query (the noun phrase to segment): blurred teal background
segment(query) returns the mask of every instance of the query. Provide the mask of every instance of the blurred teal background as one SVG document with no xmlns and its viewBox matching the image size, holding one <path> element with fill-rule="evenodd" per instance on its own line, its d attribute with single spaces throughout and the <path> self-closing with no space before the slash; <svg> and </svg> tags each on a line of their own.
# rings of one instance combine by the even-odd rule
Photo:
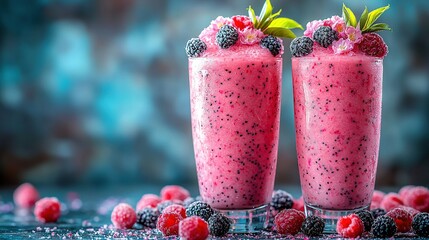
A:
<svg viewBox="0 0 429 240">
<path fill-rule="evenodd" d="M 39 185 L 76 185 L 153 184 L 196 184 L 191 133 L 187 63 L 184 47 L 189 38 L 198 36 L 199 32 L 218 16 L 246 15 L 249 4 L 259 11 L 264 1 L 209 0 L 205 1 L 191 0 L 101 0 L 97 1 L 77 0 L 36 0 L 30 1 L 0 0 L 0 186 L 14 186 L 26 180 Z M 365 5 L 372 9 L 391 3 L 391 9 L 379 19 L 392 25 L 393 32 L 383 32 L 382 35 L 389 46 L 389 53 L 384 63 L 382 134 L 377 183 L 378 187 L 410 184 L 429 185 L 429 54 L 429 0 L 399 1 L 344 0 L 347 5 L 360 15 Z M 281 133 L 277 175 L 277 184 L 299 185 L 295 150 L 290 59 L 290 53 L 286 52 L 284 58 Z M 272 0 L 275 9 L 283 8 L 282 15 L 295 19 L 304 26 L 309 21 L 341 14 L 342 1 L 332 0 L 321 1 L 307 0 Z M 285 44 L 287 48 L 291 40 L 286 40 Z"/>
</svg>

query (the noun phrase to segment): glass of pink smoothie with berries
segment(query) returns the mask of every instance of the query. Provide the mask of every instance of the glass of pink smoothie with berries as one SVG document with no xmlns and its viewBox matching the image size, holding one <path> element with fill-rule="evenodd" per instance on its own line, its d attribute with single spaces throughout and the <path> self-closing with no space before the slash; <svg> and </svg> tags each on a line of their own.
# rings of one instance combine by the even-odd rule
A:
<svg viewBox="0 0 429 240">
<path fill-rule="evenodd" d="M 378 17 L 372 17 L 377 13 L 383 13 L 389 6 L 369 12 L 365 9 L 359 22 L 348 7 L 343 6 L 344 17 L 334 16 L 324 20 L 318 20 L 308 23 L 303 37 L 294 39 L 290 47 L 292 54 L 292 67 L 297 154 L 301 185 L 305 204 L 306 215 L 317 215 L 325 219 L 325 232 L 335 232 L 336 221 L 340 217 L 369 208 L 374 188 L 379 148 L 381 117 L 383 66 L 383 59 L 387 53 L 387 47 L 381 37 L 374 31 L 390 29 L 383 23 L 374 24 Z"/>
<path fill-rule="evenodd" d="M 277 17 L 280 12 L 273 14 L 271 4 L 267 1 L 258 19 L 254 14 L 253 9 L 249 8 L 249 16 L 218 17 L 195 38 L 188 41 L 186 51 L 189 57 L 190 95 L 193 140 L 200 194 L 204 201 L 230 218 L 233 222 L 230 232 L 252 232 L 262 230 L 268 222 L 268 211 L 274 184 L 278 148 L 280 115 L 283 43 L 279 37 L 295 37 L 290 29 L 302 26 L 290 19 Z"/>
</svg>

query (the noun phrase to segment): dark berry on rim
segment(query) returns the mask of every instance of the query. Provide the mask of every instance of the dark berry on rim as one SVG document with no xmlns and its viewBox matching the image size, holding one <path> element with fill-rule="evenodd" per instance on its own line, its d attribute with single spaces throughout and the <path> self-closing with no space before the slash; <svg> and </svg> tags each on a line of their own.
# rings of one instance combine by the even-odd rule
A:
<svg viewBox="0 0 429 240">
<path fill-rule="evenodd" d="M 413 230 L 418 236 L 423 237 L 429 237 L 429 213 L 418 213 L 413 219 L 412 224 L 412 228 Z"/>
<path fill-rule="evenodd" d="M 397 231 L 397 229 L 394 219 L 386 215 L 385 215 L 378 217 L 374 222 L 372 226 L 372 233 L 374 237 L 379 238 L 389 238 L 393 236 Z"/>
<path fill-rule="evenodd" d="M 234 45 L 238 40 L 239 36 L 237 30 L 233 27 L 229 25 L 223 25 L 219 30 L 216 35 L 216 41 L 219 46 L 224 49 L 226 49 Z"/>
<path fill-rule="evenodd" d="M 229 231 L 231 224 L 231 220 L 229 219 L 225 216 L 220 213 L 215 213 L 208 219 L 209 230 L 212 236 L 223 236 Z"/>
<path fill-rule="evenodd" d="M 198 38 L 193 38 L 189 40 L 188 41 L 185 48 L 186 54 L 187 52 L 188 57 L 199 57 L 207 48 L 206 44 L 201 40 Z"/>
<path fill-rule="evenodd" d="M 308 216 L 304 221 L 304 222 L 301 227 L 301 231 L 306 235 L 311 237 L 320 236 L 323 232 L 325 225 L 323 219 L 317 216 Z"/>
<path fill-rule="evenodd" d="M 281 190 L 275 190 L 272 194 L 272 198 L 271 205 L 275 210 L 279 210 L 288 209 L 292 208 L 293 204 L 293 199 L 291 195 L 285 191 Z"/>
<path fill-rule="evenodd" d="M 383 209 L 381 208 L 375 208 L 377 209 L 372 209 L 371 211 L 372 217 L 373 215 L 374 220 L 381 216 L 385 215 L 386 213 L 387 212 Z"/>
<path fill-rule="evenodd" d="M 365 33 L 367 34 L 363 34 L 361 42 L 359 44 L 359 49 L 364 53 L 367 55 L 377 57 L 382 57 L 386 56 L 388 51 L 387 46 L 383 40 L 381 36 L 376 33 Z"/>
<path fill-rule="evenodd" d="M 268 49 L 271 53 L 273 56 L 277 56 L 281 51 L 282 47 L 282 45 L 281 41 L 277 38 L 273 36 L 270 35 L 263 38 L 260 43 L 261 46 Z"/>
<path fill-rule="evenodd" d="M 212 208 L 211 208 L 209 204 L 200 201 L 196 201 L 192 203 L 186 208 L 186 213 L 187 217 L 194 216 L 198 216 L 202 218 L 206 221 L 208 221 L 208 220 L 214 212 Z"/>
<path fill-rule="evenodd" d="M 308 37 L 304 37 L 306 36 L 302 37 L 301 37 L 293 39 L 290 45 L 290 50 L 293 56 L 298 57 L 300 57 L 305 56 L 309 54 L 313 51 L 313 40 L 312 40 Z"/>
<path fill-rule="evenodd" d="M 156 228 L 156 224 L 159 216 L 160 214 L 157 210 L 149 207 L 147 207 L 137 213 L 137 223 L 138 223 L 146 227 L 152 228 Z"/>
<path fill-rule="evenodd" d="M 338 32 L 337 32 L 331 28 L 326 26 L 320 26 L 313 34 L 313 39 L 317 42 L 323 47 L 326 48 L 332 44 L 335 40 L 338 40 Z"/>
<path fill-rule="evenodd" d="M 368 231 L 368 233 L 371 229 L 372 223 L 373 225 L 374 220 L 373 216 L 371 212 L 367 210 L 362 210 L 355 213 L 358 215 L 358 216 L 362 221 L 364 225 L 365 231 Z"/>
</svg>

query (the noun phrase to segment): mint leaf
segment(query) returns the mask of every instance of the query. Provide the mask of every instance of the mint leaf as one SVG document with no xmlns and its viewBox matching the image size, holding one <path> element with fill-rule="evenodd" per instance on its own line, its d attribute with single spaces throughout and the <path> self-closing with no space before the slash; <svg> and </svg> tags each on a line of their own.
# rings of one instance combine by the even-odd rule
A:
<svg viewBox="0 0 429 240">
<path fill-rule="evenodd" d="M 384 7 L 381 7 L 372 11 L 368 14 L 368 18 L 365 25 L 363 29 L 360 30 L 365 31 L 369 29 L 374 23 L 384 12 L 390 8 L 390 5 L 388 5 Z"/>
<path fill-rule="evenodd" d="M 284 28 L 287 29 L 291 29 L 298 28 L 303 29 L 303 27 L 298 23 L 296 21 L 289 18 L 277 18 L 273 20 L 269 26 L 269 28 L 278 27 Z"/>
<path fill-rule="evenodd" d="M 346 7 L 346 6 L 343 2 L 343 17 L 345 20 L 347 25 L 350 26 L 356 27 L 357 25 L 357 21 L 355 16 L 353 12 L 350 8 Z"/>
<path fill-rule="evenodd" d="M 257 22 L 258 24 L 257 19 L 255 13 L 252 7 L 249 4 L 248 12 L 250 19 L 251 19 L 254 26 L 256 29 Z"/>
<path fill-rule="evenodd" d="M 272 13 L 273 8 L 271 4 L 270 0 L 266 0 L 260 13 L 259 18 L 259 23 L 257 27 L 259 28 L 261 26 L 261 22 L 263 24 Z"/>
<path fill-rule="evenodd" d="M 291 30 L 280 27 L 267 27 L 269 28 L 265 29 L 264 33 L 267 34 L 279 37 L 294 38 L 296 38 L 296 36 Z"/>
<path fill-rule="evenodd" d="M 378 24 L 373 24 L 371 27 L 366 30 L 366 32 L 375 32 L 383 30 L 388 30 L 390 31 L 391 29 L 388 24 L 384 23 L 376 23 Z"/>
<path fill-rule="evenodd" d="M 361 16 L 359 21 L 359 25 L 361 30 L 363 29 L 366 23 L 368 16 L 368 10 L 366 6 L 365 7 L 365 8 Z"/>
</svg>

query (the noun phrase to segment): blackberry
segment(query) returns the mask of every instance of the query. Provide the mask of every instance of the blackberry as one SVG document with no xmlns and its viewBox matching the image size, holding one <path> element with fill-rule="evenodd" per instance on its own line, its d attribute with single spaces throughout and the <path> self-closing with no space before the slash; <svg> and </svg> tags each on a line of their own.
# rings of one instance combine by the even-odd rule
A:
<svg viewBox="0 0 429 240">
<path fill-rule="evenodd" d="M 381 216 L 382 216 L 386 214 L 386 211 L 384 209 L 380 208 L 375 208 L 377 209 L 372 209 L 371 212 L 372 215 L 374 220 Z"/>
<path fill-rule="evenodd" d="M 413 219 L 412 224 L 412 228 L 413 230 L 418 236 L 423 237 L 429 237 L 429 213 L 418 213 Z"/>
<path fill-rule="evenodd" d="M 141 224 L 142 226 L 152 228 L 156 228 L 157 221 L 160 214 L 158 210 L 148 207 L 147 207 L 137 213 L 137 223 Z"/>
<path fill-rule="evenodd" d="M 290 46 L 290 50 L 293 56 L 298 57 L 306 56 L 306 55 L 310 54 L 313 50 L 313 40 L 312 40 L 308 37 L 304 37 L 306 36 L 302 37 L 296 38 L 291 42 Z"/>
<path fill-rule="evenodd" d="M 291 195 L 285 191 L 281 190 L 277 190 L 273 192 L 272 195 L 271 205 L 274 209 L 279 211 L 283 209 L 288 209 L 292 208 L 293 204 L 293 200 Z"/>
<path fill-rule="evenodd" d="M 207 45 L 201 40 L 198 38 L 193 38 L 189 40 L 188 41 L 186 45 L 185 50 L 189 58 L 190 57 L 198 57 L 207 49 Z"/>
<path fill-rule="evenodd" d="M 214 213 L 208 220 L 209 229 L 212 236 L 223 236 L 229 231 L 231 223 L 231 220 L 229 219 L 225 216 L 219 213 Z"/>
<path fill-rule="evenodd" d="M 235 44 L 238 40 L 239 36 L 237 30 L 233 27 L 229 25 L 223 25 L 219 30 L 216 35 L 216 41 L 219 46 L 224 49 L 226 49 L 230 47 Z"/>
<path fill-rule="evenodd" d="M 368 231 L 368 233 L 371 229 L 372 223 L 373 225 L 374 220 L 373 216 L 371 212 L 367 210 L 363 210 L 356 212 L 356 213 L 360 219 L 361 219 L 364 224 L 365 231 Z"/>
<path fill-rule="evenodd" d="M 374 237 L 379 238 L 389 238 L 393 236 L 397 231 L 397 229 L 394 219 L 386 215 L 382 215 L 384 216 L 379 216 L 374 222 L 372 225 L 372 233 Z"/>
<path fill-rule="evenodd" d="M 317 42 L 323 47 L 326 48 L 332 44 L 334 40 L 338 40 L 338 32 L 337 32 L 331 28 L 326 26 L 320 26 L 313 34 L 313 39 Z"/>
<path fill-rule="evenodd" d="M 186 213 L 187 217 L 194 216 L 198 216 L 202 218 L 206 221 L 207 221 L 214 212 L 210 205 L 201 201 L 196 201 L 192 203 L 186 208 Z"/>
<path fill-rule="evenodd" d="M 281 41 L 277 38 L 273 36 L 270 35 L 263 38 L 260 43 L 261 46 L 268 49 L 271 53 L 273 56 L 277 56 L 281 51 L 282 47 L 282 45 Z"/>
<path fill-rule="evenodd" d="M 157 204 L 157 209 L 161 214 L 165 208 L 173 204 L 175 204 L 174 202 L 170 200 L 165 200 L 167 201 L 163 201 Z"/>
<path fill-rule="evenodd" d="M 198 200 L 196 200 L 196 199 L 192 197 L 190 197 L 186 198 L 183 202 L 183 206 L 186 208 L 192 203 Z"/>
<path fill-rule="evenodd" d="M 321 235 L 323 232 L 325 225 L 324 221 L 320 217 L 316 216 L 308 216 L 304 221 L 301 227 L 301 231 L 306 235 L 312 237 Z"/>
</svg>

